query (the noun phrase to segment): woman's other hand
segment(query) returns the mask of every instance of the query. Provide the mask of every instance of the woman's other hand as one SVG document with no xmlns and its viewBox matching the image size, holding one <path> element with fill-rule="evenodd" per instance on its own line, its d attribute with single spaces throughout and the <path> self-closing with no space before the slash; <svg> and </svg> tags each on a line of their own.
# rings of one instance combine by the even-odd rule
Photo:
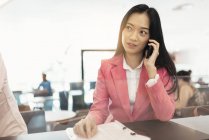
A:
<svg viewBox="0 0 209 140">
<path fill-rule="evenodd" d="M 153 79 L 157 73 L 157 70 L 155 64 L 157 58 L 159 54 L 159 49 L 160 45 L 156 40 L 150 39 L 149 38 L 149 42 L 148 45 L 153 47 L 153 52 L 151 56 L 147 59 L 146 57 L 144 60 L 144 64 L 148 73 L 150 79 Z"/>
<path fill-rule="evenodd" d="M 81 119 L 78 123 L 76 123 L 73 129 L 75 134 L 77 134 L 79 136 L 86 138 L 90 138 L 94 136 L 97 132 L 97 127 L 96 123 L 92 117 L 88 115 L 85 119 Z"/>
</svg>

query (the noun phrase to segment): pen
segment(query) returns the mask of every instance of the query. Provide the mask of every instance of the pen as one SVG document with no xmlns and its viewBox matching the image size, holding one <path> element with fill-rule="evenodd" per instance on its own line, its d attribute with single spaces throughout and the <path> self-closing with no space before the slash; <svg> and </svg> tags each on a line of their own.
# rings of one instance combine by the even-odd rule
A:
<svg viewBox="0 0 209 140">
<path fill-rule="evenodd" d="M 136 133 L 134 132 L 130 132 L 130 135 L 136 135 Z M 126 127 L 124 125 L 123 130 L 124 130 L 128 127 Z"/>
<path fill-rule="evenodd" d="M 136 133 L 134 132 L 129 133 L 132 135 L 136 135 Z"/>
</svg>

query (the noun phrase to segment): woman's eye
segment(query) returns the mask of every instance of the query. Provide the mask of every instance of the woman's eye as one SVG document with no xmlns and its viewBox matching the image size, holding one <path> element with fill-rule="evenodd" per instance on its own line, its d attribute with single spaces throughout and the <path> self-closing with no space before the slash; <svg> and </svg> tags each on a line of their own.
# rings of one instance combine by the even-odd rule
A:
<svg viewBox="0 0 209 140">
<path fill-rule="evenodd" d="M 126 26 L 126 27 L 128 31 L 132 31 L 132 28 L 130 26 Z"/>
<path fill-rule="evenodd" d="M 146 31 L 140 31 L 140 35 L 144 36 L 148 34 Z"/>
</svg>

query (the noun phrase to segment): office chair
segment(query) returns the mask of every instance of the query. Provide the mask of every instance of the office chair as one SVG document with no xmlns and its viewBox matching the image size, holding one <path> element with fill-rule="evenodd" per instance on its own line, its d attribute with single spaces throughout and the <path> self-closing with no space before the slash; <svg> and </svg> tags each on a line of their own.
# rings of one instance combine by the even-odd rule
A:
<svg viewBox="0 0 209 140">
<path fill-rule="evenodd" d="M 91 81 L 90 84 L 90 89 L 95 89 L 96 83 L 96 81 Z"/>
<path fill-rule="evenodd" d="M 28 131 L 29 135 L 31 133 L 46 132 L 46 127 L 45 112 L 42 110 L 38 110 L 40 111 L 31 111 L 21 112 L 21 114 L 27 126 Z"/>
<path fill-rule="evenodd" d="M 209 115 L 209 105 L 203 105 L 201 106 L 197 106 L 194 110 L 194 115 L 196 116 L 200 116 L 201 114 L 201 116 L 205 115 Z"/>
<path fill-rule="evenodd" d="M 73 101 L 73 111 L 75 111 L 81 109 L 85 109 L 86 107 L 86 105 L 84 101 L 84 83 L 82 82 L 71 82 L 70 85 L 70 93 L 72 97 Z"/>
<path fill-rule="evenodd" d="M 62 92 L 59 92 L 60 105 L 60 109 L 63 110 L 68 110 L 68 104 L 69 92 L 65 91 L 61 91 Z"/>
<path fill-rule="evenodd" d="M 180 109 L 176 109 L 174 118 L 180 118 L 191 117 L 203 115 L 209 115 L 209 105 L 203 105 L 201 106 L 195 106 L 185 107 Z"/>
<path fill-rule="evenodd" d="M 197 107 L 195 106 L 191 106 L 189 107 L 185 107 L 180 109 L 176 109 L 175 112 L 174 118 L 178 118 L 193 117 L 194 115 L 194 109 Z"/>
</svg>

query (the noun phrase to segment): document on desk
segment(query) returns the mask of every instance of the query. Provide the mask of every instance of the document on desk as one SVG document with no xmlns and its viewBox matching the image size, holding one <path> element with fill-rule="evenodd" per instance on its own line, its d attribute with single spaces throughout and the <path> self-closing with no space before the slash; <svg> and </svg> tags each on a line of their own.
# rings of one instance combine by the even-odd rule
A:
<svg viewBox="0 0 209 140">
<path fill-rule="evenodd" d="M 137 134 L 133 131 L 128 128 L 121 123 L 117 121 L 114 121 L 114 122 L 98 125 L 98 130 L 96 135 L 91 138 L 90 138 L 87 140 L 119 140 L 152 140 L 149 137 Z M 82 138 L 74 134 L 73 129 L 74 128 L 68 128 L 67 127 L 66 132 L 70 140 L 86 140 L 88 139 L 87 138 Z"/>
</svg>

